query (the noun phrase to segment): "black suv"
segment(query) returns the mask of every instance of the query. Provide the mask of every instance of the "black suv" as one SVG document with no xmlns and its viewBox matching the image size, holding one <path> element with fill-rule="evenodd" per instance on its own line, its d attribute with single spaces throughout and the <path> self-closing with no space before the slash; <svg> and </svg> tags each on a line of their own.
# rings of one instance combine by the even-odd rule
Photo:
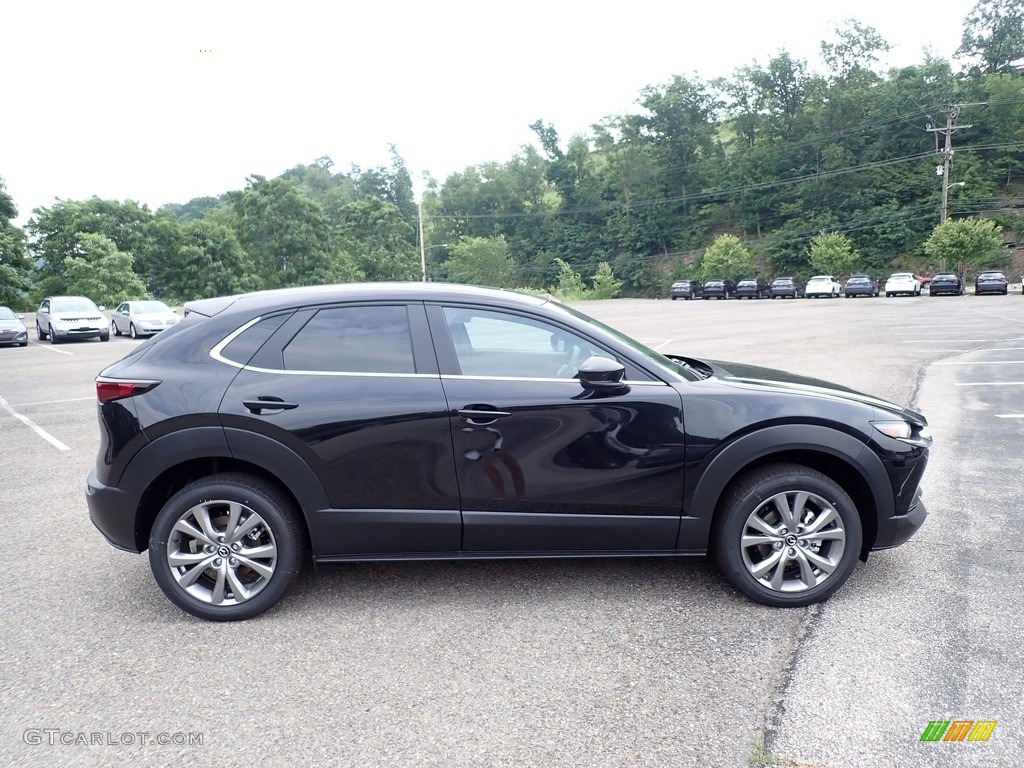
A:
<svg viewBox="0 0 1024 768">
<path fill-rule="evenodd" d="M 724 279 L 720 280 L 712 280 L 705 283 L 703 290 L 703 299 L 707 300 L 711 298 L 720 299 L 728 299 L 735 296 L 736 286 L 732 280 Z"/>
<path fill-rule="evenodd" d="M 318 562 L 400 559 L 448 559 L 712 554 L 729 580 L 748 597 L 772 606 L 801 606 L 824 600 L 845 582 L 859 557 L 905 542 L 926 519 L 919 488 L 931 441 L 923 416 L 899 406 L 826 383 L 761 368 L 659 354 L 565 306 L 542 298 L 465 286 L 396 283 L 307 287 L 193 302 L 182 322 L 143 343 L 97 376 L 100 449 L 85 489 L 91 520 L 114 546 L 137 554 L 147 549 L 155 580 L 174 604 L 207 620 L 231 620 L 252 617 L 276 603 L 307 556 Z"/>
<path fill-rule="evenodd" d="M 984 293 L 1000 293 L 1007 296 L 1009 289 L 1009 282 L 1004 272 L 992 270 L 983 272 L 978 275 L 975 280 L 975 294 L 980 295 Z"/>
<path fill-rule="evenodd" d="M 770 295 L 770 288 L 767 282 L 759 277 L 755 279 L 746 279 L 740 280 L 736 287 L 735 294 L 737 299 L 747 298 L 754 299 L 761 299 Z"/>
</svg>

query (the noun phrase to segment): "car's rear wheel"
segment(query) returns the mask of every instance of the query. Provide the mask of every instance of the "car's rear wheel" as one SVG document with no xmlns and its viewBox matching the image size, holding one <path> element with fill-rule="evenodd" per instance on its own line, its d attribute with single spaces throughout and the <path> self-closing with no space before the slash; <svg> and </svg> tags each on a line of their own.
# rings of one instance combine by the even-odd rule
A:
<svg viewBox="0 0 1024 768">
<path fill-rule="evenodd" d="M 298 522 L 298 512 L 290 500 L 279 488 L 257 477 L 238 473 L 209 476 L 185 486 L 166 503 L 158 515 L 151 531 L 149 557 L 155 579 L 169 599 L 188 613 L 208 620 L 223 621 L 248 619 L 265 611 L 276 603 L 301 565 L 305 539 Z"/>
<path fill-rule="evenodd" d="M 843 584 L 853 570 L 861 550 L 862 526 L 855 505 L 845 491 L 829 477 L 811 468 L 796 464 L 775 464 L 756 469 L 738 478 L 726 492 L 716 514 L 712 540 L 712 551 L 721 570 L 735 587 L 753 599 L 767 605 L 783 607 L 800 607 L 825 600 Z"/>
</svg>

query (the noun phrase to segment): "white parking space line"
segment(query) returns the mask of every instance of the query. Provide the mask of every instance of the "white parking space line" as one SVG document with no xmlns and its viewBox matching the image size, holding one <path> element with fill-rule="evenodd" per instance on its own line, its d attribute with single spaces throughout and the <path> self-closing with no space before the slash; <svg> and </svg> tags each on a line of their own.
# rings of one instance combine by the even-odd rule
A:
<svg viewBox="0 0 1024 768">
<path fill-rule="evenodd" d="M 997 414 L 995 417 L 1005 419 L 1024 419 L 1024 414 Z"/>
<path fill-rule="evenodd" d="M 30 340 L 30 343 L 34 346 L 51 351 L 51 352 L 73 356 L 73 353 L 69 351 L 54 348 L 52 345 L 44 344 L 38 343 L 40 342 Z"/>
<path fill-rule="evenodd" d="M 673 341 L 672 339 L 669 339 L 657 345 L 652 347 L 653 348 L 651 349 L 658 350 L 667 345 Z"/>
<path fill-rule="evenodd" d="M 40 401 L 14 404 L 11 407 L 17 408 L 30 406 L 54 404 L 90 400 L 94 400 L 96 396 L 92 396 L 64 399 L 45 401 Z"/>
<path fill-rule="evenodd" d="M 2 396 L 0 396 L 0 407 L 2 407 L 14 417 L 29 427 L 45 440 L 60 450 L 67 451 L 71 448 L 60 441 L 30 419 L 14 410 Z"/>
<path fill-rule="evenodd" d="M 1012 361 L 938 361 L 931 364 L 934 365 L 974 365 L 978 366 L 1001 365 L 1019 365 L 1024 364 L 1024 360 L 1016 360 Z"/>
<path fill-rule="evenodd" d="M 973 312 L 984 315 L 1018 323 L 1024 323 L 1024 319 L 1017 317 L 1013 317 L 977 309 L 968 309 L 967 311 Z"/>
<path fill-rule="evenodd" d="M 994 381 L 990 382 L 960 382 L 956 383 L 956 386 L 964 387 L 967 386 L 1024 386 L 1024 381 Z"/>
<path fill-rule="evenodd" d="M 960 338 L 958 339 L 918 339 L 902 340 L 903 343 L 911 343 L 915 344 L 928 343 L 981 343 L 991 341 L 991 339 L 966 339 Z"/>
</svg>

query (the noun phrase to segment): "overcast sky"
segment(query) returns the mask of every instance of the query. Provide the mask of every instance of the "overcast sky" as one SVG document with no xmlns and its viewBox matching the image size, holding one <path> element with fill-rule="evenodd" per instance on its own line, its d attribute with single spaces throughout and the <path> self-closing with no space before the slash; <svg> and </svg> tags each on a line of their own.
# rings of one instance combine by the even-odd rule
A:
<svg viewBox="0 0 1024 768">
<path fill-rule="evenodd" d="M 5 85 L 0 110 L 0 171 L 25 223 L 34 207 L 93 196 L 161 205 L 243 188 L 247 174 L 273 175 L 328 154 L 340 171 L 389 163 L 388 144 L 395 144 L 417 183 L 425 172 L 440 180 L 467 165 L 506 160 L 534 137 L 527 126 L 538 118 L 554 125 L 563 140 L 607 116 L 631 111 L 643 87 L 668 82 L 674 74 L 718 77 L 755 60 L 764 63 L 782 48 L 818 67 L 817 48 L 837 24 L 851 17 L 876 28 L 894 47 L 886 63 L 897 67 L 921 62 L 924 48 L 949 58 L 958 46 L 964 18 L 976 0 L 942 0 L 925 4 L 886 0 L 753 0 L 617 3 L 520 0 L 513 2 L 437 0 L 422 3 L 195 0 L 80 1 L 5 0 L 0 65 Z"/>
</svg>

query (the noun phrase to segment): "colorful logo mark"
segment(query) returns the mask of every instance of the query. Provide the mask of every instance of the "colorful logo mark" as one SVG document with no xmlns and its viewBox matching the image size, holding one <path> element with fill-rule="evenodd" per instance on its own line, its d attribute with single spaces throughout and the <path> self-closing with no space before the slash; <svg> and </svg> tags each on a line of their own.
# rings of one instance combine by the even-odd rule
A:
<svg viewBox="0 0 1024 768">
<path fill-rule="evenodd" d="M 921 736 L 920 741 L 930 742 L 945 741 L 988 741 L 998 721 L 982 721 L 958 720 L 956 721 L 930 721 Z"/>
</svg>

